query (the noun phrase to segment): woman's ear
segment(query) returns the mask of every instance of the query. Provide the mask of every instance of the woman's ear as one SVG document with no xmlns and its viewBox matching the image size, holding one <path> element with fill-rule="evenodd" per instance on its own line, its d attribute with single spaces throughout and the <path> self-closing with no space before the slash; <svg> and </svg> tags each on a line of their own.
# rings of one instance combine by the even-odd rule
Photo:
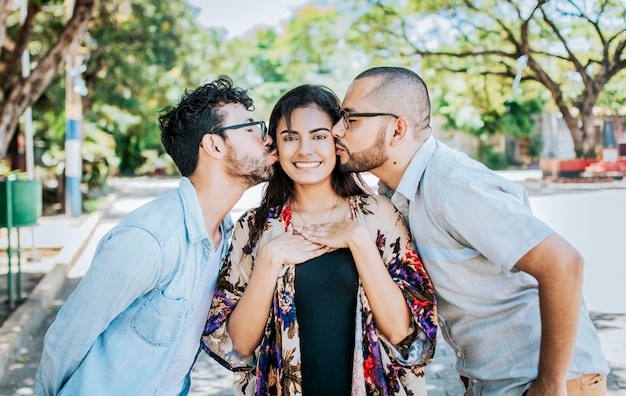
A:
<svg viewBox="0 0 626 396">
<path fill-rule="evenodd" d="M 218 135 L 212 134 L 206 134 L 202 137 L 201 144 L 201 149 L 208 155 L 216 159 L 222 159 L 224 151 L 224 141 L 222 137 Z"/>
</svg>

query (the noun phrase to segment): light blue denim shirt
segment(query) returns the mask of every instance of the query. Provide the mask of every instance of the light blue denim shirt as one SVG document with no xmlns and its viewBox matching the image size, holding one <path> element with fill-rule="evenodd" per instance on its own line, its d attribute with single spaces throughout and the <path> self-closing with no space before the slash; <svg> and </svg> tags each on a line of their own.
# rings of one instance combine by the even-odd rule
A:
<svg viewBox="0 0 626 396">
<path fill-rule="evenodd" d="M 420 257 L 434 285 L 442 334 L 457 355 L 456 370 L 469 379 L 468 395 L 521 395 L 537 376 L 541 329 L 537 281 L 533 277 L 513 268 L 520 258 L 554 231 L 532 214 L 525 188 L 499 176 L 480 163 L 430 137 L 418 151 L 404 173 L 395 193 L 381 183 L 379 193 L 392 197 L 392 201 L 407 219 Z M 584 374 L 608 374 L 609 368 L 603 356 L 596 331 L 583 303 L 580 313 L 579 329 L 567 379 L 576 378 Z"/>
<path fill-rule="evenodd" d="M 194 187 L 187 178 L 183 178 L 178 188 L 169 192 L 132 212 L 105 236 L 101 240 L 90 268 L 83 279 L 64 305 L 46 334 L 41 362 L 36 378 L 37 395 L 153 395 L 173 358 L 184 328 L 188 326 L 206 286 L 207 262 L 219 247 L 214 247 L 207 233 L 204 220 Z M 233 224 L 228 215 L 221 225 L 224 243 L 229 239 Z M 190 373 L 180 394 L 188 394 Z"/>
</svg>

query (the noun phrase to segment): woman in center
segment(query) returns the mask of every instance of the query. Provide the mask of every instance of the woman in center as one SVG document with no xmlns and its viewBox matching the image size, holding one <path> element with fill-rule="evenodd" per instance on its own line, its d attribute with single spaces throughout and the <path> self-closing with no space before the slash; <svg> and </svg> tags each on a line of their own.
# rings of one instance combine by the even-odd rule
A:
<svg viewBox="0 0 626 396">
<path fill-rule="evenodd" d="M 315 85 L 303 85 L 288 92 L 277 102 L 270 117 L 269 132 L 277 146 L 280 158 L 275 175 L 266 185 L 260 207 L 246 212 L 236 224 L 231 249 L 219 276 L 203 340 L 204 349 L 226 367 L 235 372 L 235 389 L 238 394 L 253 395 L 426 395 L 422 367 L 430 362 L 434 353 L 437 322 L 433 287 L 417 255 L 402 217 L 387 198 L 366 193 L 369 189 L 358 175 L 343 174 L 338 167 L 331 127 L 343 117 L 337 96 L 327 88 Z"/>
</svg>

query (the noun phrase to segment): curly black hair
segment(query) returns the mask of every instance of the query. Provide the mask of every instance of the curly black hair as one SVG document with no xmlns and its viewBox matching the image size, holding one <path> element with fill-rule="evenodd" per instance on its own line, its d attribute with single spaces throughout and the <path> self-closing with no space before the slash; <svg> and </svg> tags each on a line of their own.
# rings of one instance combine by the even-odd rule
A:
<svg viewBox="0 0 626 396">
<path fill-rule="evenodd" d="M 159 114 L 159 124 L 161 131 L 161 141 L 167 152 L 172 158 L 183 176 L 189 176 L 196 170 L 198 159 L 198 150 L 201 139 L 206 133 L 223 126 L 224 116 L 220 111 L 221 107 L 230 103 L 240 103 L 249 111 L 254 110 L 254 104 L 246 90 L 234 86 L 231 78 L 225 75 L 220 75 L 216 80 L 201 86 L 192 91 L 186 90 L 176 106 L 170 105 L 164 108 Z"/>
</svg>

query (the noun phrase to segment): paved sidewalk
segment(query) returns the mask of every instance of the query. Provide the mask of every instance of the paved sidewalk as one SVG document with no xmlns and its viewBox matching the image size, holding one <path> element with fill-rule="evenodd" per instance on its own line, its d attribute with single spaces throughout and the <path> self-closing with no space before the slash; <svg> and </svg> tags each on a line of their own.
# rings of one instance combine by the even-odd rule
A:
<svg viewBox="0 0 626 396">
<path fill-rule="evenodd" d="M 28 298 L 21 303 L 0 326 L 0 378 L 2 378 L 9 366 L 17 357 L 18 352 L 28 341 L 30 336 L 40 325 L 49 312 L 49 306 L 65 282 L 67 272 L 84 247 L 100 218 L 100 213 L 95 213 L 75 218 L 64 216 L 44 217 L 34 229 L 35 247 L 39 249 L 56 252 L 53 256 L 41 254 L 41 260 L 32 263 L 27 259 L 32 256 L 32 232 L 25 228 L 21 230 L 22 264 L 22 270 L 25 279 L 40 279 L 28 295 Z M 7 238 L 7 232 L 4 228 L 0 238 L 0 244 L 3 256 L 0 262 L 0 272 L 2 279 L 0 283 L 0 300 L 5 306 L 7 303 L 6 277 L 7 269 L 7 258 L 6 254 Z M 13 231 L 12 236 L 16 237 L 17 231 Z M 13 264 L 14 272 L 16 264 L 15 258 Z M 13 246 L 17 246 L 16 242 L 12 242 Z"/>
<path fill-rule="evenodd" d="M 23 230 L 21 244 L 27 251 L 22 254 L 23 271 L 41 274 L 41 279 L 28 298 L 0 325 L 0 390 L 12 380 L 5 375 L 10 369 L 25 364 L 35 365 L 39 362 L 24 362 L 23 349 L 32 341 L 33 335 L 63 302 L 58 295 L 65 282 L 67 273 L 84 248 L 102 216 L 98 212 L 76 218 L 64 216 L 43 217 L 35 230 L 35 241 L 38 248 L 57 252 L 35 263 L 27 262 L 30 253 L 27 248 L 31 247 L 30 231 Z M 609 396 L 626 396 L 626 313 L 592 312 L 592 318 L 598 330 L 604 352 L 612 370 L 609 380 Z M 441 337 L 435 358 L 427 368 L 427 380 L 430 396 L 462 395 L 462 387 L 454 370 L 454 354 Z M 202 354 L 195 370 L 191 395 L 233 395 L 230 385 L 230 373 Z M 585 191 L 599 187 L 583 185 L 565 187 L 543 182 L 524 182 L 531 194 L 547 194 Z M 0 230 L 0 249 L 6 248 L 6 232 Z M 30 388 L 26 384 L 20 391 L 12 394 L 27 395 Z M 0 258 L 0 277 L 5 278 L 3 266 L 6 261 Z M 626 188 L 626 182 L 602 188 Z M 7 295 L 0 282 L 0 298 Z M 116 196 L 112 194 L 108 201 L 113 202 Z M 235 208 L 234 217 L 242 208 Z M 0 253 L 7 256 L 3 249 Z M 623 293 L 620 289 L 614 293 Z"/>
</svg>

